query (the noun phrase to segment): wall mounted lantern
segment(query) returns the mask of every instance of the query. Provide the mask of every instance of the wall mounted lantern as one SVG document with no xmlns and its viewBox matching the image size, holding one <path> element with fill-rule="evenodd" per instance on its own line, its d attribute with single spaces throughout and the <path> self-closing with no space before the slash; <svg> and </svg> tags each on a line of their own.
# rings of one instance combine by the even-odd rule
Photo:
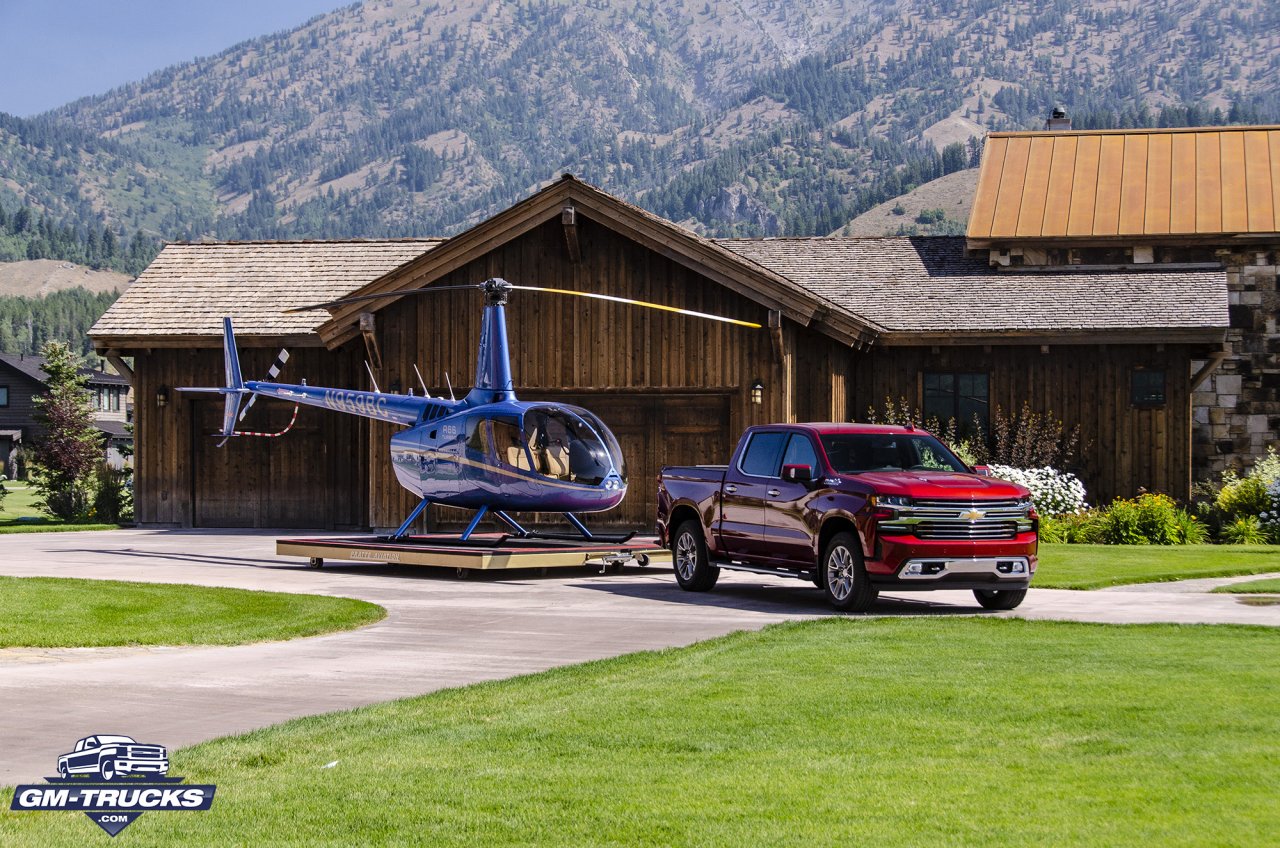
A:
<svg viewBox="0 0 1280 848">
<path fill-rule="evenodd" d="M 156 406 L 162 408 L 167 405 L 169 398 L 169 393 L 167 387 L 160 387 L 156 393 Z"/>
<path fill-rule="evenodd" d="M 752 383 L 750 387 L 750 395 L 751 403 L 755 405 L 761 405 L 763 402 L 763 394 L 765 387 L 762 381 L 757 377 Z"/>
</svg>

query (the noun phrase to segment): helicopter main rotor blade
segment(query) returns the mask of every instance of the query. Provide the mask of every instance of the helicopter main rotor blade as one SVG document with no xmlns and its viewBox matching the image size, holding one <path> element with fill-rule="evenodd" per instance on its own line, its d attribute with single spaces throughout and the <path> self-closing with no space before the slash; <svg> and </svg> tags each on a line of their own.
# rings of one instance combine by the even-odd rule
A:
<svg viewBox="0 0 1280 848">
<path fill-rule="evenodd" d="M 469 284 L 467 285 L 435 286 L 374 294 L 353 296 L 326 302 L 291 308 L 283 311 L 287 314 L 297 313 L 353 303 L 408 295 L 468 289 L 475 290 L 482 288 L 482 285 Z"/>
<path fill-rule="evenodd" d="M 762 325 L 752 322 L 655 303 L 621 297 L 581 291 L 544 287 L 517 285 L 511 285 L 511 289 L 564 294 L 644 307 L 746 327 L 760 329 Z"/>
</svg>

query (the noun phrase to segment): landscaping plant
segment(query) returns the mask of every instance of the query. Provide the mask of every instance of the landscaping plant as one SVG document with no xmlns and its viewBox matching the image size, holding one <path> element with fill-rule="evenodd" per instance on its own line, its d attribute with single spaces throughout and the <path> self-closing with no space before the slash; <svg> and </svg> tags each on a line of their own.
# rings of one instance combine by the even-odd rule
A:
<svg viewBox="0 0 1280 848">
<path fill-rule="evenodd" d="M 1085 509 L 1085 486 L 1075 475 L 1049 467 L 1039 468 L 1018 468 L 996 464 L 989 467 L 992 476 L 1024 486 L 1029 490 L 1037 511 L 1043 518 L 1077 513 Z"/>
<path fill-rule="evenodd" d="M 103 453 L 101 438 L 93 423 L 93 412 L 85 386 L 88 378 L 80 373 L 80 358 L 61 342 L 48 342 L 41 351 L 46 360 L 43 368 L 48 375 L 48 391 L 34 399 L 37 420 L 43 425 L 46 434 L 33 446 L 33 483 L 41 497 L 41 507 L 62 521 L 82 520 L 88 517 L 91 501 L 93 472 Z"/>
</svg>

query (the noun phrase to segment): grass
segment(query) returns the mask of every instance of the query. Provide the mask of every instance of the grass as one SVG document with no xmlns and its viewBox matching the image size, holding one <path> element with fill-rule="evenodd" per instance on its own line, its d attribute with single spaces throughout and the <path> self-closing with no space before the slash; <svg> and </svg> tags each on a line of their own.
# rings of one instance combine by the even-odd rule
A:
<svg viewBox="0 0 1280 848">
<path fill-rule="evenodd" d="M 1274 662 L 1280 635 L 1270 629 L 1154 625 L 1124 627 L 992 619 L 834 619 L 737 634 L 686 648 L 639 654 L 293 722 L 183 750 L 174 755 L 174 774 L 219 787 L 212 811 L 196 814 L 150 813 L 129 827 L 137 844 L 240 846 L 453 845 L 848 845 L 919 846 L 1264 845 L 1280 831 L 1280 674 Z M 81 846 L 97 828 L 81 814 L 9 813 L 9 791 L 0 792 L 0 843 Z"/>
<path fill-rule="evenodd" d="M 229 645 L 300 637 L 353 628 L 380 620 L 386 615 L 383 607 L 354 599 L 194 586 L 77 579 L 0 577 L 0 647 L 91 647 L 133 645 Z"/>
<path fill-rule="evenodd" d="M 1042 544 L 1040 548 L 1040 561 L 1032 585 L 1037 588 L 1093 589 L 1116 585 L 1275 572 L 1280 572 L 1280 546 L 1206 545 L 1171 546 L 1123 546 L 1056 544 Z"/>
<path fill-rule="evenodd" d="M 34 487 L 12 481 L 7 481 L 3 483 L 8 493 L 0 502 L 0 534 L 46 532 L 105 530 L 117 529 L 118 525 L 97 523 L 67 523 L 57 521 L 36 507 L 38 493 Z"/>
<path fill-rule="evenodd" d="M 1280 594 L 1280 578 L 1273 578 L 1233 584 L 1216 588 L 1212 591 L 1218 593 L 1243 594 Z"/>
</svg>

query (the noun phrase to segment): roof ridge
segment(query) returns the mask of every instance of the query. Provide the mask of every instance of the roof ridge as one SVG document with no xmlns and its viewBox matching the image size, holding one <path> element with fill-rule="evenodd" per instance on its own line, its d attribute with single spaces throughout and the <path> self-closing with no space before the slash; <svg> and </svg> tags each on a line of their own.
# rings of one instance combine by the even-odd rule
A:
<svg viewBox="0 0 1280 848">
<path fill-rule="evenodd" d="M 278 239 L 256 240 L 223 240 L 175 241 L 166 242 L 164 246 L 201 247 L 284 245 L 305 244 L 309 245 L 376 244 L 401 244 L 436 243 L 446 241 L 448 237 L 399 237 L 395 238 L 357 238 L 335 239 Z"/>
</svg>

